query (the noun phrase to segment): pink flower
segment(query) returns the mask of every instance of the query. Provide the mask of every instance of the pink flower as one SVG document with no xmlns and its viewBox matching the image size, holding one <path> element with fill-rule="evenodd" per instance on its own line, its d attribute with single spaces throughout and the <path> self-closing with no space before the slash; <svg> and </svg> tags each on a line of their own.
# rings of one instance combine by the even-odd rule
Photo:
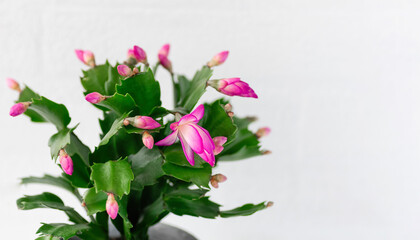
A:
<svg viewBox="0 0 420 240">
<path fill-rule="evenodd" d="M 123 65 L 118 65 L 117 68 L 119 74 L 124 77 L 130 76 L 134 73 L 133 72 L 129 66 L 121 64 Z"/>
<path fill-rule="evenodd" d="M 19 102 L 21 103 L 17 103 L 12 106 L 9 113 L 11 115 L 9 116 L 15 117 L 25 112 L 29 106 L 30 106 L 31 102 Z"/>
<path fill-rule="evenodd" d="M 87 101 L 91 103 L 96 104 L 100 102 L 101 102 L 106 99 L 106 97 L 97 92 L 95 92 L 87 94 L 85 98 L 86 100 Z"/>
<path fill-rule="evenodd" d="M 108 193 L 108 197 L 106 203 L 106 210 L 111 219 L 115 219 L 117 217 L 119 208 L 117 201 L 115 199 L 114 194 L 110 193 Z"/>
<path fill-rule="evenodd" d="M 212 80 L 208 81 L 208 85 L 213 87 L 220 92 L 225 94 L 229 96 L 236 96 L 247 97 L 258 98 L 258 97 L 253 90 L 248 84 L 240 80 L 240 78 L 225 78 L 227 79 L 216 80 Z"/>
<path fill-rule="evenodd" d="M 147 116 L 135 116 L 137 117 L 130 118 L 126 118 L 124 121 L 124 125 L 126 125 L 126 126 L 130 124 L 137 128 L 146 129 L 154 129 L 160 127 L 161 125 L 156 121 L 152 118 Z"/>
<path fill-rule="evenodd" d="M 145 131 L 142 136 L 142 139 L 143 143 L 147 148 L 152 149 L 154 144 L 154 139 L 152 135 L 151 135 L 146 131 Z"/>
<path fill-rule="evenodd" d="M 211 185 L 215 188 L 218 188 L 219 187 L 219 183 L 225 182 L 227 179 L 227 177 L 225 175 L 221 174 L 216 174 L 212 176 L 210 180 Z"/>
<path fill-rule="evenodd" d="M 10 78 L 6 78 L 6 82 L 8 86 L 10 89 L 15 90 L 19 92 L 21 92 L 21 89 L 18 82 L 17 83 L 14 79 Z"/>
<path fill-rule="evenodd" d="M 168 57 L 170 48 L 170 46 L 169 44 L 165 44 L 159 51 L 158 56 L 160 64 L 170 72 L 172 73 L 172 64 Z"/>
<path fill-rule="evenodd" d="M 96 66 L 95 65 L 95 59 L 94 55 L 91 51 L 85 50 L 75 50 L 75 52 L 80 61 L 81 61 L 86 65 L 92 67 Z"/>
<path fill-rule="evenodd" d="M 133 48 L 133 54 L 135 59 L 139 62 L 146 63 L 147 61 L 147 56 L 145 51 L 141 48 L 135 45 Z"/>
<path fill-rule="evenodd" d="M 59 161 L 61 166 L 64 172 L 69 175 L 72 175 L 73 171 L 73 162 L 70 156 L 62 149 L 60 150 L 60 154 Z"/>
<path fill-rule="evenodd" d="M 208 67 L 212 67 L 217 66 L 223 64 L 226 60 L 228 56 L 229 52 L 230 51 L 222 51 L 216 55 L 207 63 Z"/>
<path fill-rule="evenodd" d="M 223 136 L 220 136 L 213 138 L 214 144 L 215 144 L 214 155 L 217 155 L 224 149 L 223 144 L 225 144 L 227 140 L 227 138 Z"/>
<path fill-rule="evenodd" d="M 256 133 L 257 138 L 259 138 L 269 135 L 269 134 L 271 131 L 272 130 L 268 127 L 261 127 L 263 128 L 259 128 Z"/>
<path fill-rule="evenodd" d="M 193 112 L 184 116 L 177 122 L 172 123 L 170 127 L 173 132 L 165 138 L 154 145 L 161 146 L 166 146 L 174 144 L 177 138 L 179 138 L 181 142 L 185 156 L 190 164 L 194 166 L 194 152 L 201 157 L 204 161 L 208 162 L 211 166 L 215 166 L 215 160 L 214 153 L 215 145 L 208 131 L 197 124 L 203 116 L 204 112 L 204 105 L 199 105 Z"/>
</svg>

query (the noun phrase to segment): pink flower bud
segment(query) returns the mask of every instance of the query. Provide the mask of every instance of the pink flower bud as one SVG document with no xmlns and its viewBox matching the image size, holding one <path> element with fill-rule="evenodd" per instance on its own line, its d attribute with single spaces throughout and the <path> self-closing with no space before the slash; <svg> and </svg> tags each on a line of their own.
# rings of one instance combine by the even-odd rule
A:
<svg viewBox="0 0 420 240">
<path fill-rule="evenodd" d="M 158 56 L 160 64 L 165 68 L 171 73 L 172 73 L 172 64 L 168 57 L 170 48 L 170 46 L 169 44 L 165 44 L 164 47 L 163 45 L 159 51 Z"/>
<path fill-rule="evenodd" d="M 240 80 L 240 78 L 225 78 L 227 79 L 216 80 L 212 80 L 208 81 L 208 85 L 213 87 L 220 92 L 225 94 L 229 96 L 236 96 L 247 97 L 258 98 L 258 97 L 255 93 L 252 88 L 250 88 L 248 84 Z"/>
<path fill-rule="evenodd" d="M 135 117 L 133 125 L 134 126 L 138 128 L 145 129 L 154 129 L 160 127 L 161 125 L 156 121 L 152 118 L 147 116 L 139 116 Z"/>
<path fill-rule="evenodd" d="M 129 67 L 126 65 L 118 65 L 117 69 L 119 74 L 124 77 L 130 76 L 134 73 L 133 72 L 130 67 Z"/>
<path fill-rule="evenodd" d="M 29 106 L 30 106 L 31 102 L 19 102 L 21 103 L 17 103 L 12 106 L 9 113 L 11 115 L 9 116 L 15 117 L 25 112 Z"/>
<path fill-rule="evenodd" d="M 223 144 L 225 144 L 227 140 L 227 138 L 223 136 L 219 136 L 214 138 L 213 139 L 215 145 L 214 154 L 215 155 L 217 155 L 224 149 Z"/>
<path fill-rule="evenodd" d="M 146 131 L 145 131 L 142 136 L 142 139 L 143 143 L 147 148 L 152 149 L 154 145 L 154 139 L 152 135 L 151 135 Z"/>
<path fill-rule="evenodd" d="M 129 49 L 127 52 L 127 57 L 130 58 L 136 59 L 134 55 L 134 49 Z"/>
<path fill-rule="evenodd" d="M 170 49 L 170 45 L 168 44 L 166 44 L 162 46 L 158 53 L 158 55 L 160 55 L 168 57 Z"/>
<path fill-rule="evenodd" d="M 257 138 L 260 138 L 268 135 L 271 131 L 272 130 L 268 127 L 261 127 L 263 128 L 259 128 L 256 133 Z"/>
<path fill-rule="evenodd" d="M 223 64 L 226 60 L 228 56 L 229 52 L 230 51 L 222 51 L 216 55 L 207 63 L 208 67 L 212 67 L 217 66 Z"/>
<path fill-rule="evenodd" d="M 232 105 L 229 103 L 224 106 L 224 110 L 227 112 L 231 112 L 232 110 Z"/>
<path fill-rule="evenodd" d="M 80 61 L 81 61 L 86 65 L 92 67 L 96 66 L 95 65 L 95 59 L 94 55 L 91 51 L 85 50 L 75 50 L 75 52 Z"/>
<path fill-rule="evenodd" d="M 273 153 L 269 150 L 264 150 L 262 151 L 261 152 L 262 155 L 267 155 Z"/>
<path fill-rule="evenodd" d="M 160 127 L 161 125 L 156 121 L 152 118 L 147 116 L 136 116 L 132 122 L 130 122 L 134 127 L 144 129 L 154 129 Z"/>
<path fill-rule="evenodd" d="M 147 56 L 145 51 L 141 48 L 135 45 L 133 48 L 133 55 L 135 59 L 139 62 L 146 63 L 147 61 Z"/>
<path fill-rule="evenodd" d="M 274 202 L 270 201 L 268 203 L 267 201 L 266 208 L 272 207 L 274 204 Z"/>
<path fill-rule="evenodd" d="M 218 188 L 219 186 L 218 182 L 219 183 L 225 182 L 227 179 L 227 177 L 225 175 L 221 174 L 216 174 L 212 176 L 210 180 L 211 185 L 215 188 Z"/>
<path fill-rule="evenodd" d="M 87 94 L 85 98 L 86 100 L 87 101 L 93 104 L 96 104 L 101 102 L 106 99 L 106 97 L 97 92 L 95 92 Z"/>
<path fill-rule="evenodd" d="M 8 86 L 10 89 L 15 90 L 19 92 L 21 92 L 21 89 L 18 82 L 17 83 L 14 79 L 10 78 L 6 78 L 6 82 Z"/>
<path fill-rule="evenodd" d="M 111 219 L 115 219 L 117 217 L 119 208 L 117 201 L 115 199 L 114 194 L 110 193 L 108 193 L 108 196 L 106 204 L 106 210 Z"/>
<path fill-rule="evenodd" d="M 61 166 L 64 172 L 69 175 L 72 175 L 73 171 L 73 162 L 70 156 L 62 149 L 60 150 L 60 154 L 59 161 Z"/>
</svg>

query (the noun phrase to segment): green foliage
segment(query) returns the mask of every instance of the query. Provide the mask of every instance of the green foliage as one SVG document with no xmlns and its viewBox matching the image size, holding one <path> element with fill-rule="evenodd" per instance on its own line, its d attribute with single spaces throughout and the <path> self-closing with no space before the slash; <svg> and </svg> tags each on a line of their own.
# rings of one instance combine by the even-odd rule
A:
<svg viewBox="0 0 420 240">
<path fill-rule="evenodd" d="M 143 72 L 137 75 L 128 78 L 122 81 L 121 85 L 117 85 L 117 92 L 121 94 L 130 94 L 134 100 L 140 111 L 140 115 L 149 115 L 154 108 L 161 105 L 160 94 L 160 87 L 158 82 L 154 78 L 152 71 L 149 69 L 147 72 Z"/>
<path fill-rule="evenodd" d="M 179 78 L 180 98 L 177 106 L 181 106 L 189 112 L 191 111 L 201 97 L 206 91 L 207 82 L 212 75 L 213 71 L 209 68 L 207 66 L 203 66 L 201 70 L 197 71 L 192 80 L 188 81 L 184 76 Z M 184 96 L 182 94 L 185 92 Z"/>
<path fill-rule="evenodd" d="M 120 77 L 116 67 L 118 64 L 114 67 L 107 62 L 102 65 L 98 65 L 95 67 L 83 72 L 83 77 L 81 78 L 81 82 L 86 91 L 86 94 L 93 92 L 98 92 L 104 95 L 111 95 L 115 93 L 115 86 L 120 83 Z"/>
<path fill-rule="evenodd" d="M 50 224 L 42 223 L 43 225 L 38 229 L 37 234 L 42 234 L 58 238 L 62 238 L 66 240 L 72 237 L 82 233 L 89 230 L 89 228 L 90 228 L 88 224 L 78 224 L 72 225 L 61 223 L 52 223 Z M 49 238 L 52 239 L 56 239 L 54 238 Z"/>
<path fill-rule="evenodd" d="M 115 193 L 119 208 L 118 215 L 112 222 L 126 240 L 137 239 L 148 240 L 147 230 L 168 214 L 185 215 L 208 218 L 242 216 L 246 216 L 266 208 L 265 203 L 249 204 L 230 210 L 220 211 L 220 205 L 211 201 L 208 195 L 210 179 L 212 175 L 212 167 L 196 155 L 194 167 L 189 164 L 179 141 L 170 146 L 147 148 L 142 143 L 143 129 L 123 125 L 124 118 L 140 115 L 152 117 L 162 125 L 159 129 L 148 130 L 157 141 L 171 134 L 170 124 L 175 122 L 173 115 L 190 113 L 207 89 L 207 83 L 214 71 L 206 65 L 197 71 L 191 80 L 182 75 L 173 76 L 175 104 L 173 109 L 162 106 L 160 85 L 150 68 L 134 66 L 145 71 L 126 78 L 121 77 L 117 70 L 118 62 L 114 67 L 107 62 L 82 72 L 81 82 L 86 93 L 98 92 L 107 98 L 94 106 L 103 112 L 103 119 L 99 120 L 101 131 L 100 140 L 93 152 L 78 138 L 75 132 L 76 127 L 69 128 L 70 116 L 65 106 L 54 102 L 36 93 L 28 87 L 24 88 L 19 96 L 18 102 L 33 102 L 25 113 L 33 122 L 50 122 L 58 129 L 48 141 L 52 159 L 56 160 L 61 149 L 65 150 L 73 160 L 73 175 L 62 174 L 59 178 L 50 175 L 22 178 L 22 184 L 31 184 L 36 183 L 56 186 L 72 193 L 80 200 L 90 219 L 90 223 L 72 208 L 64 205 L 63 201 L 57 196 L 46 192 L 38 195 L 21 197 L 17 202 L 19 208 L 24 210 L 47 208 L 63 211 L 74 224 L 60 223 L 43 224 L 37 233 L 40 233 L 39 240 L 49 240 L 68 239 L 73 236 L 83 239 L 101 240 L 108 239 L 108 217 L 106 210 L 107 193 Z M 224 145 L 224 149 L 216 158 L 216 162 L 239 160 L 261 155 L 259 140 L 248 128 L 253 119 L 247 118 L 229 117 L 224 108 L 228 100 L 220 99 L 210 103 L 204 103 L 205 111 L 199 125 L 207 129 L 212 137 L 224 136 L 229 139 Z M 79 194 L 78 188 L 86 188 L 83 197 Z"/>
<path fill-rule="evenodd" d="M 72 193 L 74 193 L 74 192 L 76 188 L 72 186 L 72 184 L 66 179 L 62 177 L 55 177 L 47 174 L 42 177 L 26 177 L 21 179 L 21 184 L 32 184 L 34 183 L 51 185 L 59 187 L 64 189 Z"/>
<path fill-rule="evenodd" d="M 102 191 L 115 194 L 121 197 L 124 194 L 129 194 L 131 181 L 134 179 L 134 176 L 130 165 L 126 158 L 121 160 L 113 161 L 109 161 L 105 163 L 97 163 L 92 166 L 92 171 L 91 178 L 94 182 L 95 188 L 97 192 Z"/>
<path fill-rule="evenodd" d="M 98 212 L 101 212 L 106 210 L 105 205 L 106 207 L 106 202 L 108 197 L 106 193 L 101 191 L 97 192 L 95 188 L 91 188 L 86 191 L 84 195 L 83 202 L 86 208 L 87 212 L 88 215 L 92 215 Z"/>
<path fill-rule="evenodd" d="M 260 203 L 255 205 L 253 204 L 246 204 L 242 206 L 231 210 L 223 211 L 220 212 L 220 216 L 224 218 L 239 216 L 247 216 L 252 214 L 258 211 L 262 210 L 266 208 L 265 202 Z"/>
<path fill-rule="evenodd" d="M 138 190 L 142 190 L 146 186 L 152 185 L 156 183 L 159 178 L 165 174 L 162 170 L 162 165 L 163 159 L 160 153 L 157 149 L 153 149 L 149 150 L 148 148 L 144 147 L 136 154 L 128 156 L 128 161 L 131 163 L 134 176 L 134 179 L 132 183 L 132 189 Z"/>
<path fill-rule="evenodd" d="M 69 218 L 70 221 L 76 223 L 84 223 L 88 222 L 73 209 L 73 208 L 65 206 L 61 199 L 57 196 L 51 193 L 45 192 L 39 195 L 30 196 L 26 196 L 17 200 L 17 205 L 19 209 L 24 210 L 28 210 L 40 208 L 49 208 L 64 211 Z"/>
<path fill-rule="evenodd" d="M 231 139 L 237 130 L 237 128 L 233 121 L 227 114 L 222 105 L 223 100 L 218 100 L 210 104 L 205 104 L 205 113 L 200 123 L 206 129 L 207 129 L 212 137 L 223 136 L 228 137 L 226 138 Z"/>
</svg>

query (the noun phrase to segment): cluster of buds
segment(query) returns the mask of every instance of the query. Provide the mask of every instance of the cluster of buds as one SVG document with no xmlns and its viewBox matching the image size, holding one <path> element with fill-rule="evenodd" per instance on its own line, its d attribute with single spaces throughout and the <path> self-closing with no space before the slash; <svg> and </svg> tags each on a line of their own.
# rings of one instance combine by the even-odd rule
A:
<svg viewBox="0 0 420 240">
<path fill-rule="evenodd" d="M 225 182 L 227 179 L 227 177 L 225 175 L 221 174 L 216 174 L 212 176 L 211 175 L 210 183 L 214 188 L 218 188 L 219 187 L 219 183 Z"/>
<path fill-rule="evenodd" d="M 170 45 L 168 44 L 166 44 L 162 46 L 158 53 L 158 57 L 160 65 L 161 65 L 166 69 L 172 74 L 173 73 L 172 68 L 172 64 L 168 57 L 170 48 Z"/>
<path fill-rule="evenodd" d="M 227 79 L 211 80 L 207 81 L 207 85 L 212 87 L 216 89 L 218 91 L 226 95 L 231 96 L 238 96 L 245 97 L 258 98 L 258 97 L 253 90 L 247 83 L 240 80 L 240 78 L 225 78 Z"/>
<path fill-rule="evenodd" d="M 94 55 L 91 51 L 85 50 L 75 50 L 75 52 L 80 61 L 81 61 L 86 65 L 91 67 L 95 67 L 96 66 L 95 61 L 95 59 Z"/>
<path fill-rule="evenodd" d="M 138 67 L 137 69 L 136 67 L 132 70 L 129 66 L 125 65 L 119 65 L 117 68 L 119 74 L 124 77 L 130 77 L 134 75 L 139 73 Z"/>
<path fill-rule="evenodd" d="M 19 115 L 20 115 L 25 112 L 32 103 L 33 102 L 21 102 L 14 104 L 11 108 L 9 114 L 10 116 L 15 117 Z"/>
<path fill-rule="evenodd" d="M 225 111 L 230 118 L 233 118 L 234 114 L 235 113 L 231 110 L 233 109 L 231 104 L 229 103 L 225 105 L 224 108 Z"/>
<path fill-rule="evenodd" d="M 66 153 L 64 149 L 61 149 L 59 153 L 59 161 L 62 168 L 65 173 L 69 175 L 72 175 L 73 171 L 73 162 L 70 156 Z"/>
<path fill-rule="evenodd" d="M 115 199 L 114 194 L 110 193 L 107 193 L 108 197 L 106 203 L 106 210 L 111 219 L 115 219 L 117 217 L 119 209 L 118 203 Z"/>
<path fill-rule="evenodd" d="M 13 90 L 20 92 L 21 92 L 21 90 L 20 86 L 18 82 L 11 78 L 6 78 L 6 82 L 8 87 Z"/>
<path fill-rule="evenodd" d="M 207 65 L 209 68 L 223 64 L 226 60 L 229 54 L 229 51 L 222 51 L 214 56 L 207 64 Z"/>
</svg>

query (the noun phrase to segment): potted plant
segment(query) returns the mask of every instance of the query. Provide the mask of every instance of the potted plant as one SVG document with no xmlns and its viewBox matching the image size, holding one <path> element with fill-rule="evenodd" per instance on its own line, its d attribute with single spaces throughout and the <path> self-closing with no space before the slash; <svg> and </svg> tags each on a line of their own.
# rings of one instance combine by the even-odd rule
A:
<svg viewBox="0 0 420 240">
<path fill-rule="evenodd" d="M 6 79 L 9 87 L 19 92 L 19 98 L 9 111 L 11 116 L 26 115 L 32 122 L 47 122 L 55 125 L 57 132 L 48 140 L 52 159 L 63 172 L 61 176 L 26 177 L 21 180 L 23 184 L 38 183 L 58 186 L 74 194 L 86 211 L 88 220 L 63 202 L 57 195 L 47 192 L 32 196 L 25 196 L 17 200 L 18 208 L 24 210 L 47 208 L 63 211 L 69 218 L 69 223 L 43 223 L 37 232 L 40 239 L 109 239 L 109 222 L 119 231 L 122 239 L 148 239 L 148 229 L 170 213 L 208 218 L 243 216 L 250 215 L 271 205 L 271 201 L 254 204 L 246 204 L 234 209 L 226 210 L 209 198 L 210 184 L 214 189 L 227 178 L 222 174 L 213 172 L 213 167 L 225 161 L 234 161 L 269 153 L 260 149 L 259 138 L 269 133 L 269 128 L 262 128 L 253 134 L 247 127 L 256 118 L 234 116 L 228 99 L 222 98 L 211 103 L 197 104 L 202 96 L 210 86 L 226 96 L 258 97 L 249 86 L 238 78 L 211 80 L 214 67 L 223 63 L 229 55 L 227 51 L 217 54 L 190 79 L 183 75 L 174 74 L 168 55 L 170 46 L 166 44 L 159 51 L 157 64 L 151 69 L 144 49 L 136 46 L 129 50 L 127 60 L 122 64 L 112 65 L 108 62 L 97 66 L 94 56 L 90 51 L 76 50 L 77 57 L 90 68 L 83 71 L 81 79 L 86 100 L 103 113 L 103 119 L 98 119 L 102 131 L 98 145 L 92 151 L 74 134 L 78 124 L 69 125 L 71 121 L 67 107 L 38 94 L 27 86 L 22 89 L 14 79 Z M 160 65 L 170 73 L 173 85 L 175 107 L 162 106 L 160 86 L 154 76 Z"/>
</svg>

